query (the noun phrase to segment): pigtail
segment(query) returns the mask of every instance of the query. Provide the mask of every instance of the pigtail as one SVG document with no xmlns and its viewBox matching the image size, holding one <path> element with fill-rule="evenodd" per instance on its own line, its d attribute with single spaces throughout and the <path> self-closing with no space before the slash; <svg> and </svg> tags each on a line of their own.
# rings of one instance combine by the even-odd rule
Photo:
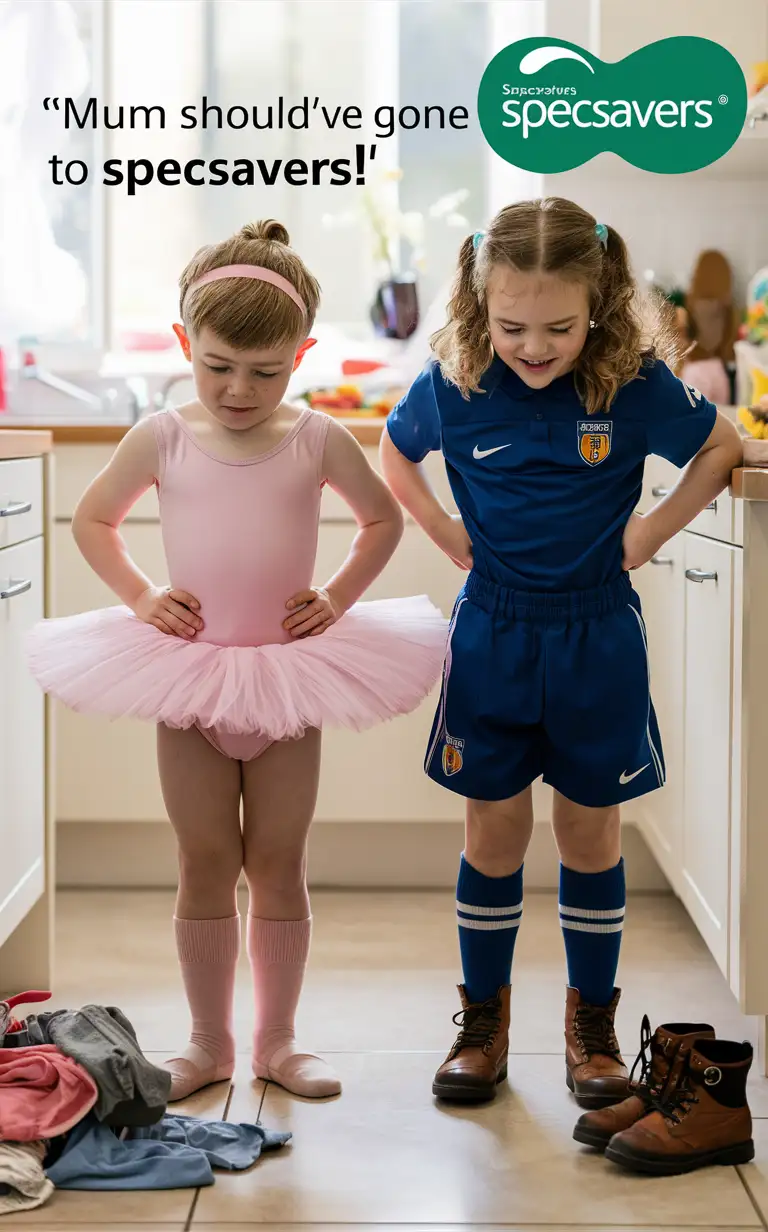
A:
<svg viewBox="0 0 768 1232">
<path fill-rule="evenodd" d="M 592 304 L 593 322 L 577 364 L 576 381 L 587 412 L 593 414 L 607 411 L 623 385 L 637 376 L 641 362 L 655 358 L 662 359 L 674 369 L 677 359 L 677 346 L 671 319 L 672 313 L 662 296 L 641 300 L 632 272 L 627 248 L 623 239 L 613 227 L 606 226 L 600 273 Z M 596 237 L 596 243 L 603 248 L 602 241 Z"/>
<path fill-rule="evenodd" d="M 485 241 L 476 249 L 474 235 L 468 235 L 463 242 L 459 254 L 459 262 L 447 308 L 448 318 L 447 324 L 433 334 L 430 341 L 434 353 L 439 362 L 443 376 L 457 386 L 466 400 L 471 392 L 480 392 L 479 380 L 492 361 L 493 354 L 482 287 L 482 272 L 487 259 Z"/>
</svg>

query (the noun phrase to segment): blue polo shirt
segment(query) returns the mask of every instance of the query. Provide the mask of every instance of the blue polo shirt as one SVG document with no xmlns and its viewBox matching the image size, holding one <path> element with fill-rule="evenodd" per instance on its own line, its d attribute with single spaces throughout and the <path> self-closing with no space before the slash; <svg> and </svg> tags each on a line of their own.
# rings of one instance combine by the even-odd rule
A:
<svg viewBox="0 0 768 1232">
<path fill-rule="evenodd" d="M 640 498 L 645 457 L 655 453 L 682 468 L 703 447 L 715 423 L 716 407 L 657 360 L 644 363 L 637 377 L 620 388 L 608 415 L 586 415 L 570 373 L 539 390 L 531 388 L 497 356 L 479 384 L 484 391 L 463 399 L 457 387 L 444 379 L 438 364 L 431 361 L 387 418 L 387 428 L 394 446 L 413 463 L 421 462 L 430 451 L 442 451 L 453 495 L 473 545 L 474 568 L 491 581 L 520 590 L 560 592 L 604 586 L 622 573 L 622 533 Z"/>
</svg>

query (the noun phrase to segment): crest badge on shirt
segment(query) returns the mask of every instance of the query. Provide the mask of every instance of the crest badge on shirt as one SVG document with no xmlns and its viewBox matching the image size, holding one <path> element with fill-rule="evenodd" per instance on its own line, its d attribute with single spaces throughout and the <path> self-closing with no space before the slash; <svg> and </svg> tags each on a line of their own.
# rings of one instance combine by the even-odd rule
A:
<svg viewBox="0 0 768 1232">
<path fill-rule="evenodd" d="M 596 466 L 607 458 L 611 449 L 613 422 L 609 421 L 582 420 L 578 422 L 577 431 L 579 453 L 584 461 L 591 466 Z"/>
</svg>

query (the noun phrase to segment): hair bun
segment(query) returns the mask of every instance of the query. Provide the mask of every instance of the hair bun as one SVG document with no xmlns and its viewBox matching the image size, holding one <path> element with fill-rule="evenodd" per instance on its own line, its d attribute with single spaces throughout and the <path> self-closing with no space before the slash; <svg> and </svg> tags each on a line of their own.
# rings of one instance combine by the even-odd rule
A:
<svg viewBox="0 0 768 1232">
<path fill-rule="evenodd" d="M 249 223 L 242 227 L 240 233 L 243 238 L 249 240 L 264 240 L 289 245 L 290 241 L 289 233 L 284 225 L 275 219 L 268 219 Z"/>
</svg>

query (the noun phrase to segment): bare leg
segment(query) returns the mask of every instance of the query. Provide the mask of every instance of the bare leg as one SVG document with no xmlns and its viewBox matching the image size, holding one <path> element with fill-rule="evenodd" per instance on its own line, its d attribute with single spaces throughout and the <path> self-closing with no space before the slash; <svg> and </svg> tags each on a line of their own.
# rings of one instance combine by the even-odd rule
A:
<svg viewBox="0 0 768 1232">
<path fill-rule="evenodd" d="M 487 877 L 504 877 L 516 872 L 523 863 L 533 830 L 532 791 L 530 787 L 511 799 L 490 802 L 467 800 L 465 839 L 465 855 L 470 864 Z"/>
<path fill-rule="evenodd" d="M 553 804 L 553 831 L 562 863 L 575 871 L 583 873 L 597 873 L 614 867 L 621 857 L 620 807 L 592 808 L 575 804 L 555 790 Z"/>
<path fill-rule="evenodd" d="M 171 1100 L 182 1099 L 203 1086 L 231 1077 L 234 1066 L 233 997 L 242 926 L 236 904 L 236 888 L 243 861 L 240 815 L 241 765 L 217 752 L 195 728 L 183 732 L 162 726 L 158 727 L 158 760 L 164 800 L 179 843 L 179 887 L 174 925 L 181 969 L 192 1019 L 191 1042 L 183 1055 L 166 1063 L 172 1075 Z"/>
<path fill-rule="evenodd" d="M 243 833 L 246 875 L 250 894 L 248 948 L 253 976 L 257 1025 L 254 1036 L 254 1072 L 257 1078 L 269 1078 L 296 1094 L 316 1097 L 338 1094 L 341 1084 L 326 1062 L 301 1051 L 295 1043 L 295 1018 L 310 947 L 311 917 L 306 882 L 306 854 L 307 838 L 315 807 L 319 777 L 321 739 L 319 731 L 311 729 L 300 740 L 275 743 L 258 758 L 243 765 Z"/>
</svg>

